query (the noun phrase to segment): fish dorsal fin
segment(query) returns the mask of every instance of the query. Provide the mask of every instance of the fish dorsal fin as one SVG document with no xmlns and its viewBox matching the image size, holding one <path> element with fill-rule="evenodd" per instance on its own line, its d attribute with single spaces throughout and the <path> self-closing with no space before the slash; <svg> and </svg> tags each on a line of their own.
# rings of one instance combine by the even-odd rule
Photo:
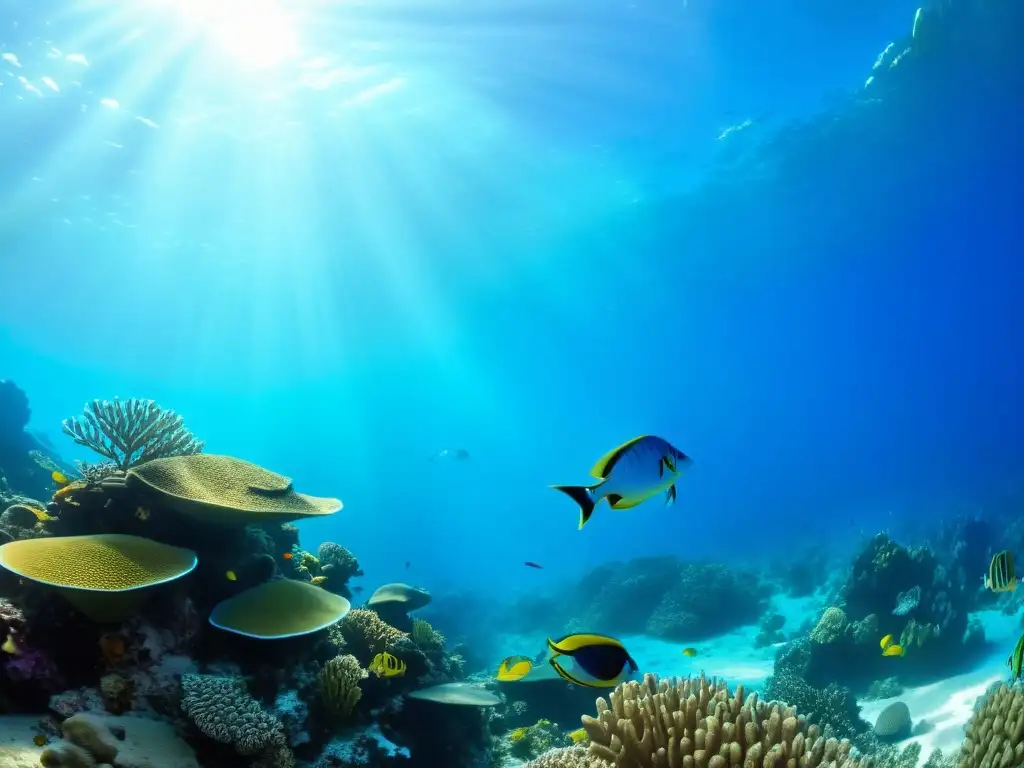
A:
<svg viewBox="0 0 1024 768">
<path fill-rule="evenodd" d="M 598 479 L 603 479 L 607 477 L 620 457 L 634 445 L 649 436 L 643 435 L 626 442 L 608 452 L 599 459 L 590 471 L 591 476 Z"/>
</svg>

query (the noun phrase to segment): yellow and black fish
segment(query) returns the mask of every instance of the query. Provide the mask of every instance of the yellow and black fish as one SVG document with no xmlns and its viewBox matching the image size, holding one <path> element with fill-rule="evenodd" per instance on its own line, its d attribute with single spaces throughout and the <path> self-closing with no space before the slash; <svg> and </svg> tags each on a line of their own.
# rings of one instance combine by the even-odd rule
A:
<svg viewBox="0 0 1024 768">
<path fill-rule="evenodd" d="M 1007 549 L 993 556 L 990 565 L 989 572 L 984 579 L 985 588 L 990 589 L 994 592 L 1007 592 L 1015 590 L 1017 582 L 1015 574 L 1013 555 Z"/>
<path fill-rule="evenodd" d="M 533 669 L 533 662 L 530 658 L 520 655 L 516 655 L 505 658 L 500 664 L 495 679 L 502 682 L 516 682 L 523 679 Z"/>
<path fill-rule="evenodd" d="M 589 688 L 611 688 L 628 679 L 638 670 L 638 666 L 621 643 L 616 639 L 601 635 L 582 633 L 565 636 L 555 641 L 548 639 L 547 643 L 551 655 L 549 662 L 560 676 L 571 683 Z M 573 663 L 572 669 L 566 669 L 561 657 L 570 657 Z"/>
<path fill-rule="evenodd" d="M 1010 667 L 1011 685 L 1019 679 L 1024 679 L 1024 674 L 1022 674 L 1022 663 L 1024 663 L 1024 635 L 1022 635 L 1007 660 L 1007 665 Z"/>
<path fill-rule="evenodd" d="M 676 498 L 675 482 L 693 462 L 690 458 L 660 437 L 645 435 L 629 441 L 608 452 L 598 460 L 589 473 L 600 481 L 591 486 L 576 486 L 556 485 L 550 486 L 569 495 L 580 507 L 579 529 L 589 520 L 596 505 L 603 499 L 607 499 L 612 509 L 621 510 L 635 507 L 662 491 L 666 491 L 666 504 L 671 504 Z"/>
<path fill-rule="evenodd" d="M 58 487 L 63 487 L 69 485 L 71 481 L 69 479 L 66 475 L 58 470 L 54 470 L 51 474 L 51 478 Z"/>
<path fill-rule="evenodd" d="M 371 662 L 368 666 L 368 669 L 379 677 L 392 677 L 401 676 L 405 674 L 407 666 L 405 662 L 386 652 L 376 654 Z"/>
</svg>

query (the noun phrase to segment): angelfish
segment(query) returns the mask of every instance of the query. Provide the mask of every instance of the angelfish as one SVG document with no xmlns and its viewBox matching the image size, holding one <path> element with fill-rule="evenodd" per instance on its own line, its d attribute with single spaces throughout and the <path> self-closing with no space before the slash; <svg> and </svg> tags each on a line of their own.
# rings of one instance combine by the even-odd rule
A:
<svg viewBox="0 0 1024 768">
<path fill-rule="evenodd" d="M 550 486 L 569 495 L 580 507 L 579 529 L 589 520 L 597 503 L 606 498 L 613 509 L 619 510 L 632 508 L 661 492 L 666 492 L 666 504 L 671 504 L 676 498 L 676 480 L 692 465 L 692 459 L 660 437 L 645 435 L 626 442 L 602 456 L 590 471 L 591 476 L 600 480 L 592 486 L 554 485 Z"/>
</svg>

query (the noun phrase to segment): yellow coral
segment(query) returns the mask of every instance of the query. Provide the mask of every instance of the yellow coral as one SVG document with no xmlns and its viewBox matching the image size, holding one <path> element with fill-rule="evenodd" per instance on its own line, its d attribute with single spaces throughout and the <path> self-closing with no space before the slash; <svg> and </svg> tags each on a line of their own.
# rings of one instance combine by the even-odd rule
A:
<svg viewBox="0 0 1024 768">
<path fill-rule="evenodd" d="M 962 744 L 958 768 L 1000 768 L 1024 765 L 1024 688 L 1011 688 L 1004 684 L 988 695 L 966 727 L 966 737 Z"/>
<path fill-rule="evenodd" d="M 128 470 L 126 481 L 129 486 L 142 487 L 158 495 L 166 506 L 206 523 L 240 526 L 258 522 L 285 522 L 297 519 L 330 515 L 343 508 L 338 499 L 314 497 L 295 492 L 290 479 L 251 463 L 231 457 L 208 454 L 194 454 L 155 459 L 135 466 Z"/>
<path fill-rule="evenodd" d="M 667 757 L 669 765 L 718 766 L 772 766 L 790 764 L 810 767 L 857 768 L 857 764 L 850 756 L 850 743 L 824 737 L 818 727 L 798 719 L 795 709 L 766 703 L 753 694 L 745 700 L 742 685 L 731 696 L 726 683 L 704 678 L 659 679 L 648 673 L 642 683 L 631 681 L 619 685 L 610 695 L 610 703 L 603 698 L 597 698 L 598 717 L 583 716 L 582 723 L 591 740 L 589 755 L 614 765 L 648 768 L 663 765 Z"/>
</svg>

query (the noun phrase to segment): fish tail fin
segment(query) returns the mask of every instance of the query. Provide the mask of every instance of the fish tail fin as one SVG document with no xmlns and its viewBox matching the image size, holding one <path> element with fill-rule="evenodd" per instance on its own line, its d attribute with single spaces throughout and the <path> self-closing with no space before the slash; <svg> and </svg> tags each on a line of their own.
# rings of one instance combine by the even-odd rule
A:
<svg viewBox="0 0 1024 768">
<path fill-rule="evenodd" d="M 580 509 L 579 529 L 582 529 L 593 513 L 596 503 L 592 487 L 584 486 L 552 485 L 551 487 L 564 493 L 573 499 L 578 505 Z"/>
</svg>

